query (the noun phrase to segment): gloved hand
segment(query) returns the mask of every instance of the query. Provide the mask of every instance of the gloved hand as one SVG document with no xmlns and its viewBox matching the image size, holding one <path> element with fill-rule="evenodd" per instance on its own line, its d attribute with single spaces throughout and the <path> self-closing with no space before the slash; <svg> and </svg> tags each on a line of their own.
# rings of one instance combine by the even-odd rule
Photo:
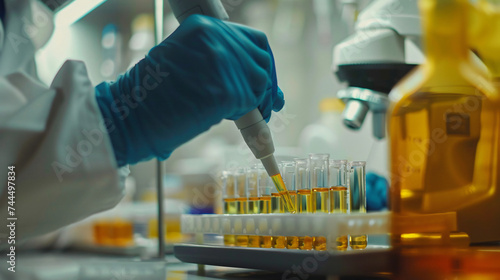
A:
<svg viewBox="0 0 500 280">
<path fill-rule="evenodd" d="M 114 83 L 103 82 L 96 87 L 96 97 L 111 139 L 118 165 L 122 166 L 153 158 L 166 159 L 174 149 L 218 123 L 223 119 L 235 120 L 252 110 L 258 107 L 267 122 L 270 118 L 271 110 L 280 111 L 284 104 L 283 94 L 277 85 L 274 59 L 265 34 L 247 27 L 200 15 L 193 15 L 184 21 L 174 33 L 150 51 L 148 55 Z"/>
</svg>

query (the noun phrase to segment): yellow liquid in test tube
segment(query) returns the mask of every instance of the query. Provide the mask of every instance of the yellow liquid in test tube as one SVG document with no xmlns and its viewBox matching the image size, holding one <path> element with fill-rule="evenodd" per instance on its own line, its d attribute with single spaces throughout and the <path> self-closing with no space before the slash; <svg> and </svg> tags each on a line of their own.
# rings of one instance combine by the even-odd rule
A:
<svg viewBox="0 0 500 280">
<path fill-rule="evenodd" d="M 330 187 L 330 213 L 340 213 L 344 214 L 347 213 L 347 187 L 341 186 Z M 347 235 L 343 235 L 336 238 L 336 249 L 340 251 L 347 250 L 348 246 L 348 240 Z"/>
<path fill-rule="evenodd" d="M 295 236 L 287 236 L 286 239 L 287 245 L 287 249 L 299 249 L 299 237 Z"/>
<path fill-rule="evenodd" d="M 272 237 L 270 236 L 262 236 L 261 239 L 261 248 L 272 248 Z"/>
<path fill-rule="evenodd" d="M 297 236 L 287 236 L 286 239 L 286 245 L 287 249 L 299 249 L 299 237 Z M 291 191 L 289 192 L 292 202 L 292 203 L 295 207 L 295 209 L 298 209 L 297 202 L 297 192 L 295 191 Z"/>
<path fill-rule="evenodd" d="M 243 197 L 244 198 L 236 198 L 237 213 L 240 214 L 247 214 L 248 212 L 248 205 L 247 198 Z"/>
<path fill-rule="evenodd" d="M 307 189 L 302 189 L 297 191 L 297 204 L 299 213 L 312 213 L 313 211 L 312 205 L 311 190 Z"/>
<path fill-rule="evenodd" d="M 236 242 L 236 236 L 234 235 L 224 235 L 224 245 L 227 246 L 234 246 Z"/>
<path fill-rule="evenodd" d="M 297 201 L 299 213 L 311 213 L 313 212 L 312 203 L 311 190 L 307 189 L 302 189 L 297 191 Z M 311 250 L 313 247 L 313 238 L 308 236 L 304 236 L 306 237 L 299 237 L 298 247 L 302 250 Z"/>
<path fill-rule="evenodd" d="M 271 196 L 271 213 L 283 213 L 285 212 L 283 204 L 279 193 L 272 193 Z M 284 236 L 272 236 L 272 247 L 275 248 L 279 248 L 281 249 L 286 248 L 286 237 Z"/>
<path fill-rule="evenodd" d="M 247 214 L 248 212 L 248 203 L 247 198 L 243 197 L 239 197 L 241 198 L 236 198 L 238 215 L 239 214 Z M 236 235 L 236 246 L 244 247 L 248 247 L 249 239 L 248 235 Z"/>
<path fill-rule="evenodd" d="M 289 191 L 290 197 L 295 208 L 297 211 L 297 192 L 295 191 Z"/>
<path fill-rule="evenodd" d="M 249 197 L 248 200 L 248 214 L 259 214 L 260 212 L 260 204 L 259 197 Z M 248 247 L 260 247 L 261 241 L 261 237 L 259 236 L 255 236 L 252 235 L 248 236 Z"/>
<path fill-rule="evenodd" d="M 237 203 L 235 198 L 227 198 L 223 200 L 224 202 L 224 213 L 227 214 L 237 214 Z M 234 235 L 224 235 L 224 245 L 227 246 L 234 246 L 236 243 L 236 236 Z"/>
<path fill-rule="evenodd" d="M 248 247 L 249 241 L 249 237 L 246 235 L 236 235 L 236 246 L 243 247 Z"/>
<path fill-rule="evenodd" d="M 298 245 L 299 249 L 304 250 L 312 250 L 313 248 L 313 238 L 308 236 L 303 236 L 305 237 L 299 237 L 298 240 Z"/>
<path fill-rule="evenodd" d="M 259 236 L 251 235 L 249 236 L 248 237 L 248 247 L 253 247 L 257 248 L 260 247 L 261 241 L 261 237 Z"/>
<path fill-rule="evenodd" d="M 313 208 L 315 212 L 322 213 L 328 213 L 330 208 L 329 203 L 330 197 L 328 188 L 314 188 L 313 191 Z"/>
<path fill-rule="evenodd" d="M 228 199 L 224 199 L 224 213 L 227 214 L 236 214 L 237 212 L 237 206 L 236 199 L 234 198 L 226 198 Z"/>
<path fill-rule="evenodd" d="M 263 196 L 258 198 L 260 203 L 259 206 L 259 213 L 262 214 L 267 214 L 271 212 L 271 207 L 272 201 L 271 196 Z"/>
<path fill-rule="evenodd" d="M 287 243 L 286 241 L 286 237 L 284 236 L 273 236 L 272 239 L 272 247 L 275 248 L 282 249 L 286 248 Z"/>
<path fill-rule="evenodd" d="M 248 214 L 259 214 L 260 212 L 260 204 L 259 197 L 250 197 L 248 200 Z"/>
<path fill-rule="evenodd" d="M 282 198 L 284 202 L 284 206 L 286 210 L 290 213 L 296 213 L 296 210 L 289 193 L 283 181 L 281 174 L 278 174 L 271 176 L 271 178 L 275 186 Z"/>
<path fill-rule="evenodd" d="M 349 163 L 349 171 L 350 177 L 349 181 L 350 195 L 350 213 L 366 213 L 366 177 L 365 168 L 366 162 L 358 161 L 353 162 Z M 367 235 L 349 235 L 349 242 L 352 249 L 363 249 L 367 247 Z"/>
<path fill-rule="evenodd" d="M 297 193 L 297 206 L 299 210 L 299 213 L 312 213 L 312 207 L 311 190 L 306 190 L 302 189 L 304 190 L 298 190 Z"/>
<path fill-rule="evenodd" d="M 329 176 L 329 154 L 309 154 L 309 163 L 308 167 L 309 175 L 309 186 L 312 190 L 311 200 L 313 213 L 329 213 L 330 200 L 328 184 Z M 315 250 L 322 251 L 326 250 L 327 247 L 326 236 L 313 236 L 313 246 Z"/>
<path fill-rule="evenodd" d="M 221 179 L 223 184 L 222 188 L 223 198 L 223 214 L 238 214 L 237 202 L 235 196 L 235 181 L 232 173 L 228 171 L 223 171 L 221 175 Z M 223 237 L 225 247 L 226 246 L 236 246 L 236 236 L 232 234 L 225 234 Z"/>
<path fill-rule="evenodd" d="M 271 196 L 271 213 L 283 213 L 285 212 L 283 203 L 282 202 L 281 197 L 279 193 L 272 193 Z"/>
<path fill-rule="evenodd" d="M 312 193 L 312 198 L 313 208 L 314 212 L 319 213 L 329 213 L 329 203 L 330 197 L 328 188 L 313 188 Z M 313 238 L 313 245 L 315 250 L 323 251 L 326 250 L 326 238 L 323 236 L 318 236 Z"/>
<path fill-rule="evenodd" d="M 271 196 L 265 195 L 267 196 L 263 196 L 259 197 L 260 205 L 260 214 L 268 214 L 271 212 L 271 208 L 272 200 Z M 271 248 L 272 246 L 272 237 L 270 236 L 262 236 L 260 239 L 260 247 L 263 248 Z"/>
<path fill-rule="evenodd" d="M 352 249 L 365 249 L 367 246 L 367 236 L 365 235 L 359 235 L 353 236 L 351 235 L 349 239 L 350 239 L 350 245 Z"/>
<path fill-rule="evenodd" d="M 330 212 L 333 213 L 347 213 L 347 187 L 341 186 L 330 187 Z"/>
</svg>

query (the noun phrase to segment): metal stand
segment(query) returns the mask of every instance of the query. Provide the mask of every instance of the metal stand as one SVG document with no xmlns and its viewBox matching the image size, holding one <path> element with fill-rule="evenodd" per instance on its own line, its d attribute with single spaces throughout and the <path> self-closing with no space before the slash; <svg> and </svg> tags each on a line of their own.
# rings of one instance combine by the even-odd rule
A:
<svg viewBox="0 0 500 280">
<path fill-rule="evenodd" d="M 195 234 L 195 242 L 198 244 L 202 245 L 204 242 L 204 236 L 202 233 L 199 233 Z M 203 264 L 197 264 L 197 275 L 202 276 L 206 275 L 205 274 L 205 265 Z"/>
<path fill-rule="evenodd" d="M 158 212 L 157 217 L 158 215 L 158 234 L 159 258 L 161 259 L 165 257 L 165 229 L 164 222 L 163 187 L 163 166 L 161 161 L 157 160 L 157 194 Z"/>
<path fill-rule="evenodd" d="M 165 232 L 164 211 L 164 207 L 163 203 L 164 199 L 163 190 L 163 165 L 161 161 L 157 160 L 157 192 L 158 214 L 158 234 L 159 258 L 164 260 L 165 256 Z M 164 13 L 163 9 L 164 5 L 163 0 L 154 0 L 155 26 L 155 45 L 159 44 L 163 38 L 163 31 Z"/>
</svg>

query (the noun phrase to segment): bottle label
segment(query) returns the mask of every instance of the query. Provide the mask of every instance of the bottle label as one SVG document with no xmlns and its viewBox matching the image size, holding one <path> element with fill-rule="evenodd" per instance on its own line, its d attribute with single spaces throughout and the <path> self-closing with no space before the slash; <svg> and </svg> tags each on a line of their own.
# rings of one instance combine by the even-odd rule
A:
<svg viewBox="0 0 500 280">
<path fill-rule="evenodd" d="M 446 120 L 446 133 L 449 135 L 465 136 L 469 136 L 470 134 L 470 115 L 465 113 L 447 113 L 445 118 Z"/>
</svg>

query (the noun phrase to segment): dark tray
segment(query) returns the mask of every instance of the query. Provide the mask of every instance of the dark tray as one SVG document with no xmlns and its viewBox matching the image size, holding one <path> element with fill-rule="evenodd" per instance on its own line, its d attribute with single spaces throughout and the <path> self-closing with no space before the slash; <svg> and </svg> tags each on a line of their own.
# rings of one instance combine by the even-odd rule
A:
<svg viewBox="0 0 500 280">
<path fill-rule="evenodd" d="M 394 257 L 390 248 L 378 246 L 369 246 L 363 250 L 349 250 L 341 252 L 309 251 L 278 249 L 248 248 L 204 245 L 188 244 L 176 244 L 174 247 L 174 253 L 177 258 L 183 262 L 201 264 L 245 268 L 256 269 L 288 273 L 287 279 L 290 277 L 302 277 L 299 273 L 318 275 L 372 275 L 383 274 L 392 271 L 394 263 Z"/>
</svg>

